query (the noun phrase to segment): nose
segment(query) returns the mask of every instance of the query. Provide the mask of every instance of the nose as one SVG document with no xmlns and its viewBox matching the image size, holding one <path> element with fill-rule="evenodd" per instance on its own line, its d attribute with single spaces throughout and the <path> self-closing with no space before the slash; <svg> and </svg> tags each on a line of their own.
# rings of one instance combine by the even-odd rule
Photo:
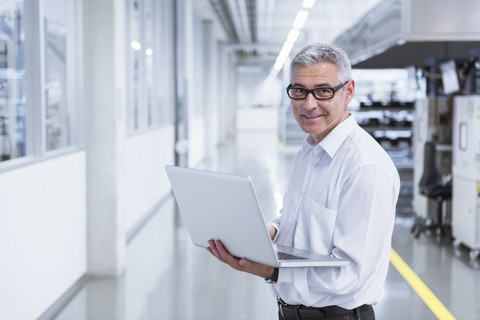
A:
<svg viewBox="0 0 480 320">
<path fill-rule="evenodd" d="M 310 93 L 312 92 L 308 93 L 303 104 L 303 105 L 306 110 L 310 110 L 314 109 L 318 106 L 317 101 L 314 97 L 312 93 Z"/>
</svg>

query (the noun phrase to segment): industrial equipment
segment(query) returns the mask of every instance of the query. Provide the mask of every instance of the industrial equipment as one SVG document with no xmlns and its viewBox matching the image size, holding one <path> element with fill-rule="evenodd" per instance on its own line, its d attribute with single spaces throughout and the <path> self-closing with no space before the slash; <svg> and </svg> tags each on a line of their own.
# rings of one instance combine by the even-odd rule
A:
<svg viewBox="0 0 480 320">
<path fill-rule="evenodd" d="M 454 239 L 454 246 L 458 248 L 462 243 L 470 249 L 470 259 L 475 260 L 480 253 L 480 96 L 459 96 L 454 99 L 453 155 L 453 213 L 452 230 Z"/>
<path fill-rule="evenodd" d="M 454 66 L 463 64 L 466 60 L 462 59 L 429 58 L 425 60 L 423 73 L 425 81 L 426 97 L 417 99 L 415 103 L 414 138 L 413 148 L 414 152 L 414 197 L 413 206 L 417 217 L 411 231 L 418 237 L 423 231 L 435 229 L 440 235 L 450 228 L 451 224 L 452 208 L 450 199 L 443 197 L 441 202 L 435 197 L 427 197 L 425 193 L 420 192 L 419 183 L 425 172 L 424 153 L 424 147 L 427 142 L 433 143 L 436 155 L 432 155 L 436 160 L 435 166 L 438 170 L 440 180 L 438 186 L 451 187 L 451 158 L 453 98 L 445 92 L 443 80 L 442 67 L 446 63 L 452 62 Z"/>
<path fill-rule="evenodd" d="M 450 97 L 434 96 L 417 99 L 415 103 L 414 138 L 413 146 L 414 160 L 414 181 L 413 206 L 416 216 L 416 221 L 411 230 L 417 238 L 423 231 L 448 227 L 451 223 L 451 201 L 448 200 L 441 203 L 421 193 L 419 189 L 419 184 L 424 172 L 424 147 L 427 142 L 433 142 L 435 146 L 436 156 L 435 154 L 436 163 L 441 179 L 441 185 L 449 185 L 451 181 L 451 123 L 447 120 L 451 118 L 452 108 L 452 100 Z M 442 212 L 443 217 L 441 222 L 438 212 Z M 442 204 L 443 208 L 439 209 Z"/>
</svg>

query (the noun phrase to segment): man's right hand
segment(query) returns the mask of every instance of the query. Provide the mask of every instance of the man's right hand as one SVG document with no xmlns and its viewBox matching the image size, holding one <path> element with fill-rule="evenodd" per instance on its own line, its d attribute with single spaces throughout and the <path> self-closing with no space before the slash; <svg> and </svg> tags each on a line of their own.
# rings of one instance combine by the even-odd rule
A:
<svg viewBox="0 0 480 320">
<path fill-rule="evenodd" d="M 271 278 L 274 273 L 274 267 L 251 261 L 247 259 L 240 259 L 231 255 L 219 240 L 208 240 L 209 247 L 206 249 L 219 260 L 232 267 L 233 269 L 245 272 L 265 278 Z"/>
</svg>

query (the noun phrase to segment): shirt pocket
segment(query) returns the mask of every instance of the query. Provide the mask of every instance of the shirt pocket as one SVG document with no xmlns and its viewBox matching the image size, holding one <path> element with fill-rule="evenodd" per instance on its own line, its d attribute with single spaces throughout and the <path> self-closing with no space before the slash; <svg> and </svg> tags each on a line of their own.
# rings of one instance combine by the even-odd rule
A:
<svg viewBox="0 0 480 320">
<path fill-rule="evenodd" d="M 309 250 L 319 253 L 326 254 L 331 254 L 333 247 L 333 236 L 337 214 L 337 210 L 333 209 L 329 209 L 325 207 L 311 198 L 307 198 L 305 202 L 304 223 L 304 233 L 308 235 L 308 244 Z"/>
</svg>

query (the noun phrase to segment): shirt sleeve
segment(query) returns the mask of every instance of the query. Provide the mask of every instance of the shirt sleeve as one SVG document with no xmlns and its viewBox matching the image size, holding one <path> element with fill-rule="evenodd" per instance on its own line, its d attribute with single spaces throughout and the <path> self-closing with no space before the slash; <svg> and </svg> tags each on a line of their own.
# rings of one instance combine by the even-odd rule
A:
<svg viewBox="0 0 480 320">
<path fill-rule="evenodd" d="M 299 301 L 312 305 L 321 304 L 325 305 L 336 304 L 336 298 L 342 297 L 340 301 L 347 301 L 355 295 L 365 292 L 379 292 L 383 286 L 388 268 L 391 240 L 393 229 L 396 203 L 398 196 L 399 182 L 398 177 L 388 173 L 384 169 L 374 165 L 363 165 L 352 171 L 352 173 L 342 184 L 332 242 L 333 247 L 332 254 L 337 257 L 349 260 L 350 264 L 344 267 L 326 267 L 282 269 L 278 281 L 277 288 L 281 293 L 282 283 L 297 292 L 289 294 L 293 301 L 297 296 Z M 362 304 L 370 301 L 363 301 Z M 373 300 L 379 298 L 375 296 Z"/>
</svg>

